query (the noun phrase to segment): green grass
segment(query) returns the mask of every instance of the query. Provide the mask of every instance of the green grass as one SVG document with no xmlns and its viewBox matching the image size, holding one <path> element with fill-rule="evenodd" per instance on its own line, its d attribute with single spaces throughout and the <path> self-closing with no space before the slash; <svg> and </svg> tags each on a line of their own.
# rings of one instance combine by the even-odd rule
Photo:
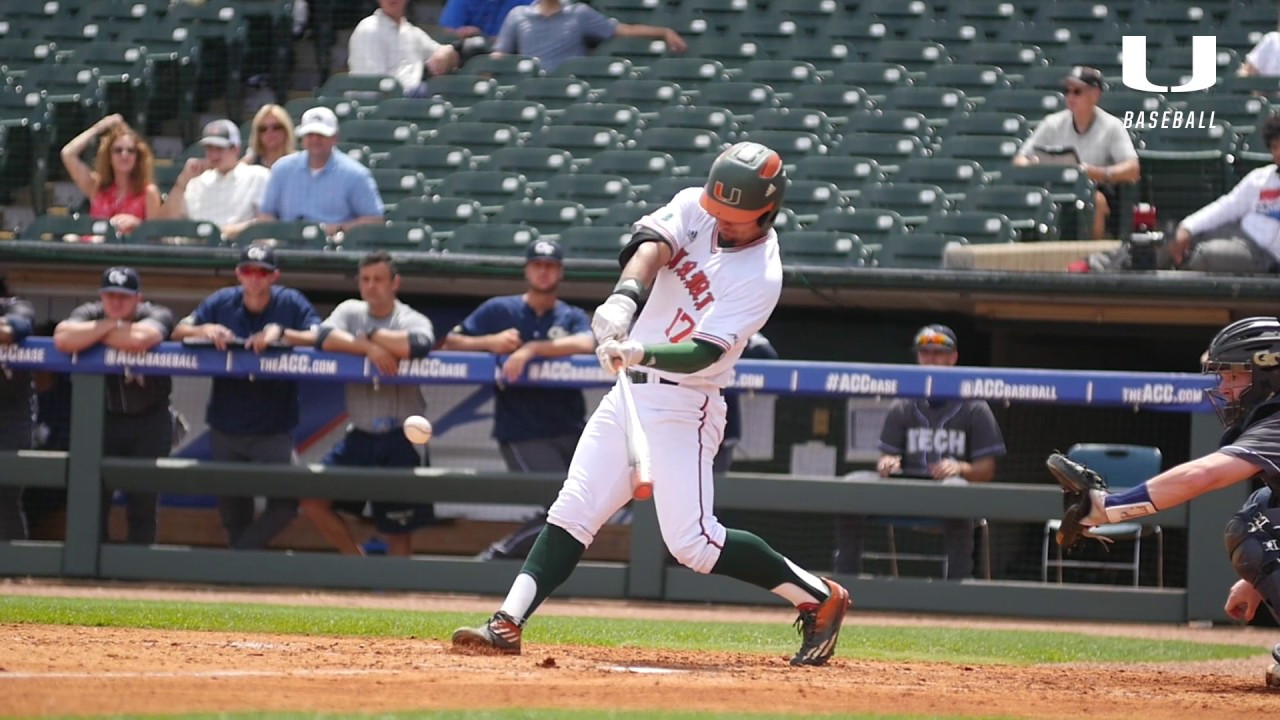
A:
<svg viewBox="0 0 1280 720">
<path fill-rule="evenodd" d="M 232 632 L 408 638 L 446 640 L 455 627 L 483 620 L 475 613 L 430 612 L 216 603 L 182 603 L 153 601 L 0 596 L 0 620 L 7 622 Z M 1252 657 L 1260 651 L 1252 646 L 1089 636 L 1082 633 L 927 627 L 874 627 L 859 625 L 852 615 L 840 636 L 840 657 L 909 662 L 944 662 L 970 664 L 1027 664 L 1080 662 L 1141 662 L 1196 661 Z M 748 652 L 780 655 L 794 653 L 798 636 L 785 621 L 787 614 L 779 609 L 779 623 L 719 623 L 546 616 L 531 624 L 525 635 L 526 643 Z"/>
</svg>

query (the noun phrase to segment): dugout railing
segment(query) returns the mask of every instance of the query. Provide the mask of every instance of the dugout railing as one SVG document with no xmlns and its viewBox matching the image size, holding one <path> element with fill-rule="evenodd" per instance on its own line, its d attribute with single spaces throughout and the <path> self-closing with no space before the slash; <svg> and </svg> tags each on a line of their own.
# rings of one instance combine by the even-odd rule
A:
<svg viewBox="0 0 1280 720">
<path fill-rule="evenodd" d="M 67 489 L 66 541 L 0 543 L 0 576 L 22 576 L 499 594 L 505 592 L 520 563 L 434 556 L 412 558 L 346 557 L 330 553 L 283 551 L 239 551 L 160 545 L 144 547 L 99 542 L 103 488 L 214 495 L 230 494 L 426 502 L 495 502 L 542 504 L 553 499 L 562 478 L 435 468 L 406 471 L 318 466 L 258 466 L 176 459 L 142 460 L 102 457 L 104 372 L 121 372 L 90 352 L 77 358 L 59 357 L 45 339 L 26 342 L 45 351 L 38 355 L 0 354 L 0 365 L 72 372 L 71 452 L 0 452 L 0 485 Z M 1177 622 L 1224 619 L 1221 601 L 1234 576 L 1220 546 L 1223 523 L 1245 498 L 1245 486 L 1221 490 L 1151 518 L 1166 528 L 1186 528 L 1188 556 L 1186 589 L 992 580 L 955 583 L 916 578 L 844 577 L 861 609 L 1117 621 Z M 812 513 L 840 512 L 931 517 L 985 517 L 989 520 L 1039 522 L 1060 514 L 1061 493 L 1053 487 L 1000 483 L 955 487 L 916 481 L 844 481 L 839 479 L 733 473 L 719 487 L 717 509 Z M 773 594 L 718 576 L 703 576 L 669 564 L 651 503 L 638 503 L 631 529 L 630 556 L 626 563 L 584 562 L 562 589 L 565 596 L 701 602 L 777 604 Z M 865 394 L 859 390 L 889 390 L 882 380 L 896 378 L 893 390 L 900 395 L 946 396 L 979 381 L 1002 377 L 1015 381 L 1040 372 L 996 369 L 747 362 L 758 390 Z M 1198 376 L 1121 373 L 1056 373 L 1055 398 L 1067 402 L 1104 402 L 1125 383 L 1158 381 L 1175 389 L 1174 396 L 1159 393 L 1144 400 L 1193 412 L 1204 408 L 1171 402 L 1178 390 L 1204 383 Z M 194 351 L 166 343 L 163 352 L 198 354 L 203 360 L 174 374 L 245 374 L 244 365 L 211 350 Z M 600 384 L 586 369 L 595 358 L 584 358 L 543 373 L 542 382 L 564 385 Z M 1200 411 L 1191 424 L 1193 455 L 1213 449 L 1219 430 L 1216 419 Z M 492 381 L 492 357 L 441 353 L 467 366 L 469 375 L 448 377 L 447 382 Z M 350 381 L 369 371 L 359 358 L 314 353 L 313 358 L 333 358 L 340 374 L 329 379 Z M 848 388 L 831 379 L 833 370 L 855 378 Z M 285 377 L 305 364 L 271 370 Z M 438 382 L 442 379 L 421 377 L 399 381 Z M 146 356 L 123 359 L 146 364 Z"/>
</svg>

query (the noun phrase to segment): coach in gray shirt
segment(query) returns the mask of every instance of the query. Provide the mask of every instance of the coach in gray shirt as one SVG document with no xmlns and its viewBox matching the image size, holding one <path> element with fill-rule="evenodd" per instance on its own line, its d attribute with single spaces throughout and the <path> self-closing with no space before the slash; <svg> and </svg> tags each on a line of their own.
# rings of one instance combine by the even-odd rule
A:
<svg viewBox="0 0 1280 720">
<path fill-rule="evenodd" d="M 614 36 L 654 38 L 664 41 L 671 52 L 682 53 L 688 47 L 679 34 L 669 28 L 646 25 L 621 23 L 582 3 L 564 4 L 559 0 L 539 0 L 532 4 L 513 8 L 505 18 L 494 46 L 494 55 L 517 54 L 536 57 L 545 71 L 552 71 L 567 59 L 587 55 L 590 47 Z"/>
<path fill-rule="evenodd" d="M 1038 148 L 1073 148 L 1083 169 L 1097 185 L 1099 191 L 1095 195 L 1095 216 L 1091 235 L 1096 240 L 1105 236 L 1107 220 L 1117 199 L 1115 185 L 1138 182 L 1140 172 L 1138 156 L 1131 139 L 1122 121 L 1098 106 L 1104 86 L 1103 75 L 1097 68 L 1075 65 L 1062 81 L 1068 109 L 1047 115 L 1037 126 L 1033 134 L 1024 143 L 1012 161 L 1014 165 L 1029 165 L 1039 162 Z"/>
<path fill-rule="evenodd" d="M 315 333 L 315 346 L 324 350 L 365 355 L 381 375 L 396 375 L 400 359 L 425 357 L 435 342 L 431 320 L 397 299 L 401 279 L 389 254 L 379 251 L 368 254 L 360 260 L 358 281 L 361 299 L 341 302 Z M 324 465 L 413 468 L 423 464 L 416 448 L 406 439 L 401 426 L 406 417 L 425 413 L 426 403 L 419 385 L 350 383 L 345 387 L 348 433 L 324 458 Z M 372 507 L 376 529 L 387 538 L 388 554 L 406 556 L 411 553 L 411 531 L 435 522 L 432 506 L 374 501 Z M 300 509 L 328 541 L 344 554 L 364 554 L 337 511 L 360 516 L 366 502 L 307 499 L 300 501 Z"/>
</svg>

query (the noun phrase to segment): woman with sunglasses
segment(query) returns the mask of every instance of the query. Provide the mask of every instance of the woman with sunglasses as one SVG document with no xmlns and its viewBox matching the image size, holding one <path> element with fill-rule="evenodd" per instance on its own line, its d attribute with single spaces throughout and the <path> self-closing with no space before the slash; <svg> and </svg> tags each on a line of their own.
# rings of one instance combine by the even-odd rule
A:
<svg viewBox="0 0 1280 720">
<path fill-rule="evenodd" d="M 61 150 L 61 159 L 75 185 L 90 201 L 89 215 L 93 218 L 110 220 L 117 233 L 129 234 L 146 218 L 158 215 L 161 207 L 161 196 L 153 176 L 153 155 L 149 146 L 117 113 L 103 118 L 67 143 Z M 101 136 L 93 169 L 82 158 L 83 153 L 93 139 Z M 95 237 L 92 241 L 102 241 Z"/>
<path fill-rule="evenodd" d="M 266 104 L 256 113 L 251 128 L 249 148 L 241 162 L 246 164 L 259 165 L 268 168 L 272 167 L 277 160 L 296 151 L 295 131 L 293 123 L 287 111 L 278 104 Z"/>
</svg>

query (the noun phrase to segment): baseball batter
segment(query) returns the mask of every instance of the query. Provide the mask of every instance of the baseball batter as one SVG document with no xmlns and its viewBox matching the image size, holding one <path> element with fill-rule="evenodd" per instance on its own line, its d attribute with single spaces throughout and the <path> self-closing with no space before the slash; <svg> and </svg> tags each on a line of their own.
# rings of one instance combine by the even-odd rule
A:
<svg viewBox="0 0 1280 720">
<path fill-rule="evenodd" d="M 592 321 L 600 362 L 610 372 L 628 372 L 634 384 L 636 410 L 649 438 L 655 504 L 665 545 L 678 561 L 697 572 L 727 575 L 766 588 L 798 608 L 803 645 L 790 662 L 794 665 L 824 665 L 834 653 L 839 630 L 851 600 L 843 586 L 804 571 L 752 533 L 724 528 L 713 513 L 712 461 L 721 442 L 726 418 L 722 388 L 747 342 L 768 320 L 780 296 L 782 273 L 778 237 L 772 226 L 781 205 L 787 182 L 780 155 L 763 145 L 747 142 L 733 145 L 715 160 L 704 188 L 684 189 L 658 211 L 639 220 L 619 260 L 624 270 L 612 294 L 595 312 Z M 550 517 L 498 612 L 482 627 L 460 628 L 453 635 L 453 646 L 519 654 L 523 625 L 546 597 L 567 579 L 604 522 L 631 498 L 624 410 L 617 387 L 604 397 L 587 424 Z M 649 287 L 653 289 L 638 319 L 635 309 Z"/>
</svg>

